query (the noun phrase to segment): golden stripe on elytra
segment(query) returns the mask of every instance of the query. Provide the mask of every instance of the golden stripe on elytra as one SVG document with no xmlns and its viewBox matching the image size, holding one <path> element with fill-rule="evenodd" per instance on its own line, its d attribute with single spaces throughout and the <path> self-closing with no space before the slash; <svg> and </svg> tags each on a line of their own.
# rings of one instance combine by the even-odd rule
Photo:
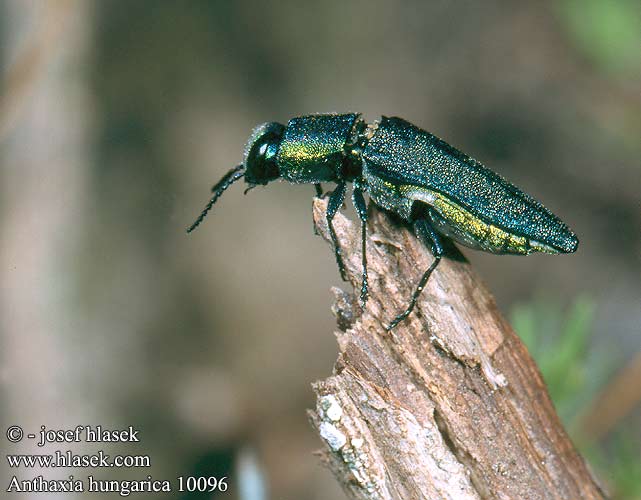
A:
<svg viewBox="0 0 641 500">
<path fill-rule="evenodd" d="M 461 233 L 481 247 L 488 250 L 503 253 L 528 254 L 536 251 L 557 254 L 556 250 L 535 240 L 529 240 L 525 237 L 510 233 L 492 224 L 486 223 L 455 202 L 441 194 L 430 190 L 413 186 L 406 185 L 399 188 L 404 197 L 414 200 L 421 201 L 433 207 L 446 221 L 449 226 L 454 230 Z"/>
</svg>

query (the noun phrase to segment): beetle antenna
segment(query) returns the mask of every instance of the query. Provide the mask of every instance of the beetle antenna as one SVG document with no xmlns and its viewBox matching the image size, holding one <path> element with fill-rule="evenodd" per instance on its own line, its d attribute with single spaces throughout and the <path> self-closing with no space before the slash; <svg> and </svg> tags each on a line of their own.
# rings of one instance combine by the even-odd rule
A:
<svg viewBox="0 0 641 500">
<path fill-rule="evenodd" d="M 225 174 L 221 180 L 212 187 L 213 196 L 212 197 L 204 209 L 192 225 L 187 229 L 187 233 L 190 233 L 199 226 L 220 196 L 222 195 L 225 190 L 235 182 L 243 177 L 245 173 L 244 165 L 241 164 L 235 167 Z"/>
</svg>

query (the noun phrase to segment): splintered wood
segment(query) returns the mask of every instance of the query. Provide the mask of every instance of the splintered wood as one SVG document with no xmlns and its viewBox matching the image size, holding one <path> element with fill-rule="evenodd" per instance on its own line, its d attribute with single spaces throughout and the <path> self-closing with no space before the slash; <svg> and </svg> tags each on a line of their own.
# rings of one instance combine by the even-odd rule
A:
<svg viewBox="0 0 641 500">
<path fill-rule="evenodd" d="M 521 341 L 498 311 L 494 299 L 459 252 L 453 246 L 429 280 L 414 312 L 389 333 L 384 329 L 407 304 L 416 283 L 434 258 L 405 227 L 375 208 L 370 209 L 368 248 L 370 296 L 364 312 L 352 293 L 334 289 L 336 299 L 333 308 L 339 327 L 337 337 L 340 353 L 332 376 L 313 385 L 318 398 L 316 408 L 310 411 L 310 419 L 326 445 L 323 457 L 351 499 L 386 499 L 528 499 L 603 499 L 606 495 L 572 445 L 555 412 L 540 373 Z M 355 291 L 361 288 L 360 230 L 357 224 L 338 213 L 334 224 L 341 246 L 349 281 Z M 325 216 L 326 199 L 314 199 L 314 219 L 318 232 L 330 242 Z"/>
</svg>

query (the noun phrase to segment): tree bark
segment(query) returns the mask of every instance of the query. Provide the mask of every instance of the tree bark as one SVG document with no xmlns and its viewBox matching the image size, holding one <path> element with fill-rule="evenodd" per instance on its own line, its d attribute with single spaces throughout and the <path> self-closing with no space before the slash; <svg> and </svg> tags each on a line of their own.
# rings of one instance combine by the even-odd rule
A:
<svg viewBox="0 0 641 500">
<path fill-rule="evenodd" d="M 367 247 L 370 295 L 365 311 L 361 311 L 354 294 L 335 289 L 336 301 L 333 308 L 340 326 L 337 335 L 340 353 L 332 376 L 313 385 L 318 398 L 315 410 L 310 410 L 310 419 L 325 443 L 324 460 L 340 482 L 349 499 L 602 499 L 606 495 L 574 448 L 556 414 L 540 373 L 528 352 L 498 310 L 491 295 L 453 244 L 428 282 L 414 312 L 389 333 L 384 329 L 405 306 L 423 271 L 428 268 L 433 258 L 406 227 L 375 208 L 370 206 Z M 356 291 L 361 287 L 360 231 L 357 225 L 339 213 L 334 222 L 349 280 Z M 314 219 L 318 232 L 330 242 L 325 219 L 326 199 L 314 200 Z"/>
</svg>

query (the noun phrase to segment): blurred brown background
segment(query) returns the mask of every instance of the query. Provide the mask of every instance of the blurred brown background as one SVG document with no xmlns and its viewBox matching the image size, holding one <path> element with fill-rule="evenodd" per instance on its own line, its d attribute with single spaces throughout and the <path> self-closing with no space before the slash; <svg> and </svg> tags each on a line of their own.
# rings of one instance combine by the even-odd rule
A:
<svg viewBox="0 0 641 500">
<path fill-rule="evenodd" d="M 641 110 L 641 8 L 638 2 L 562 1 L 296 2 L 0 0 L 0 381 L 0 421 L 36 432 L 41 424 L 56 429 L 97 423 L 113 429 L 133 425 L 141 430 L 142 444 L 106 447 L 111 452 L 150 454 L 151 469 L 96 471 L 98 478 L 171 478 L 187 474 L 228 475 L 234 481 L 261 473 L 270 498 L 322 500 L 345 498 L 313 453 L 321 444 L 306 421 L 305 409 L 314 405 L 310 383 L 329 374 L 336 355 L 329 286 L 341 284 L 330 248 L 312 233 L 311 210 L 312 187 L 275 184 L 242 196 L 241 186 L 232 187 L 193 236 L 184 232 L 208 199 L 210 186 L 240 160 L 245 141 L 255 124 L 316 112 L 361 111 L 370 122 L 382 114 L 401 116 L 447 140 L 526 190 L 563 218 L 582 240 L 577 254 L 569 256 L 498 257 L 465 250 L 507 314 L 514 305 L 543 296 L 565 307 L 581 294 L 595 301 L 594 347 L 622 366 L 641 350 L 640 266 Z M 3 439 L 1 447 L 17 454 L 37 449 L 31 444 L 9 445 Z M 224 498 L 241 498 L 235 484 Z M 48 470 L 44 476 L 64 478 L 69 474 Z M 21 469 L 20 479 L 38 474 Z M 17 473 L 4 468 L 3 479 Z"/>
</svg>

